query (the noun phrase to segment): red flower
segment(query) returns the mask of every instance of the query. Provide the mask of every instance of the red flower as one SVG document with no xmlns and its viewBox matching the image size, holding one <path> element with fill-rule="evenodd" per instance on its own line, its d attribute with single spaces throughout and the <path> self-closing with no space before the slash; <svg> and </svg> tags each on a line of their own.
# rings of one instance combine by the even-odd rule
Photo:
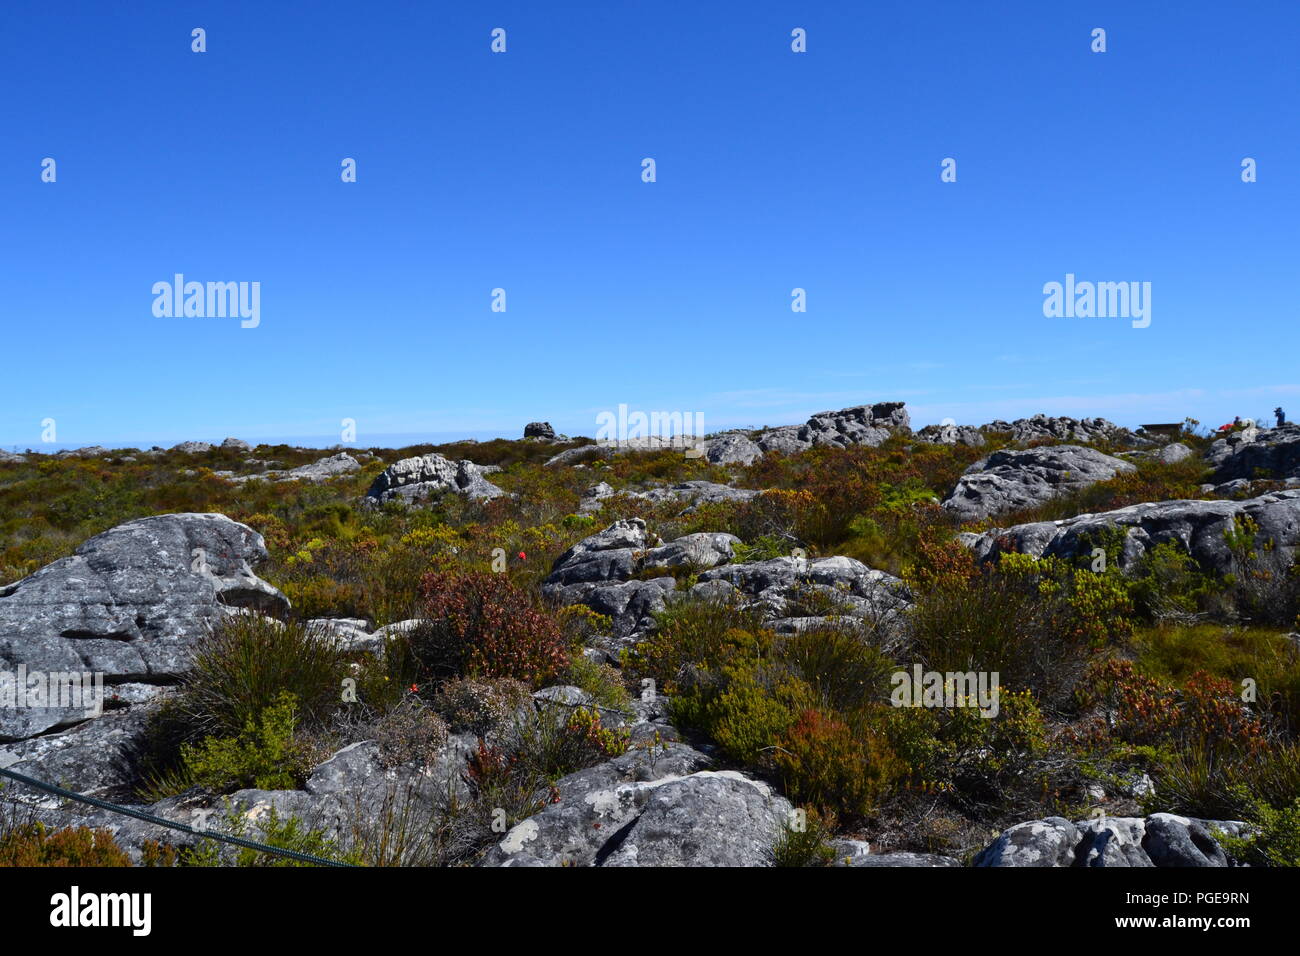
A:
<svg viewBox="0 0 1300 956">
<path fill-rule="evenodd" d="M 518 554 L 519 559 L 526 561 L 526 553 L 523 551 L 519 551 Z"/>
</svg>

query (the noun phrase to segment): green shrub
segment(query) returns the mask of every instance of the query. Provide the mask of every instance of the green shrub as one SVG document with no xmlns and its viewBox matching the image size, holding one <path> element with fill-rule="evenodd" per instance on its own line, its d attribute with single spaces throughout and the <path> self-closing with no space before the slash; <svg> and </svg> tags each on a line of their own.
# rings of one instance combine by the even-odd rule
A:
<svg viewBox="0 0 1300 956">
<path fill-rule="evenodd" d="M 349 675 L 346 659 L 335 641 L 295 621 L 281 622 L 258 615 L 238 614 L 225 621 L 199 645 L 178 705 L 195 736 L 238 736 L 250 724 L 258 725 L 264 713 L 288 693 L 295 699 L 298 724 L 308 729 L 320 728 L 341 704 L 342 680 Z"/>
<path fill-rule="evenodd" d="M 1221 834 L 1219 839 L 1224 848 L 1238 860 L 1251 866 L 1280 867 L 1300 867 L 1300 796 L 1289 805 L 1277 809 L 1257 800 L 1251 800 L 1245 816 L 1253 831 L 1248 837 L 1231 837 Z"/>
<path fill-rule="evenodd" d="M 305 771 L 304 756 L 293 740 L 298 718 L 296 700 L 289 692 L 283 692 L 274 703 L 263 711 L 257 724 L 250 720 L 239 735 L 232 737 L 209 737 L 197 744 L 187 744 L 182 747 L 182 762 L 185 772 L 194 783 L 218 793 L 251 787 L 264 790 L 294 790 Z"/>
<path fill-rule="evenodd" d="M 803 825 L 797 827 L 791 819 L 783 820 L 781 829 L 772 849 L 773 863 L 775 867 L 818 867 L 830 865 L 834 860 L 835 851 L 829 842 L 834 835 L 834 817 L 826 818 L 814 808 L 805 811 Z"/>
<path fill-rule="evenodd" d="M 233 808 L 227 811 L 221 829 L 228 835 L 252 840 L 280 849 L 320 858 L 357 865 L 362 861 L 354 855 L 342 853 L 336 841 L 328 837 L 323 830 L 309 828 L 296 815 L 282 819 L 275 808 L 271 807 L 265 816 L 258 820 L 257 832 L 250 833 L 248 819 Z M 309 867 L 322 865 L 252 849 L 231 847 L 211 840 L 203 840 L 196 847 L 185 850 L 179 855 L 179 865 L 201 867 L 228 866 L 266 868 Z"/>
</svg>

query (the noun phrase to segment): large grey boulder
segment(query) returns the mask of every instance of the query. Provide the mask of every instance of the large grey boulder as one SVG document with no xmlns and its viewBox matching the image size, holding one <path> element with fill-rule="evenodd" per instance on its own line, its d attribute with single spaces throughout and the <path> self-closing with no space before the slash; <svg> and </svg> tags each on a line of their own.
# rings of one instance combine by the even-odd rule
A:
<svg viewBox="0 0 1300 956">
<path fill-rule="evenodd" d="M 1018 824 L 1005 831 L 975 858 L 975 867 L 1227 867 L 1231 861 L 1218 842 L 1216 831 L 1236 837 L 1248 832 L 1247 824 L 1237 821 L 1206 821 L 1159 812 L 1145 818 L 1103 817 L 1074 822 L 1058 817 Z"/>
<path fill-rule="evenodd" d="M 220 448 L 227 449 L 231 449 L 243 452 L 249 452 L 253 450 L 253 446 L 247 441 L 234 437 L 227 437 L 221 444 Z"/>
<path fill-rule="evenodd" d="M 186 441 L 173 446 L 172 451 L 188 454 L 196 454 L 205 453 L 211 451 L 213 447 L 211 443 L 198 441 Z"/>
<path fill-rule="evenodd" d="M 1248 518 L 1257 524 L 1256 552 L 1283 567 L 1289 566 L 1300 543 L 1300 490 L 1274 492 L 1242 501 L 1216 501 L 1182 500 L 1140 504 L 1104 513 L 1083 515 L 1064 520 L 1023 524 L 962 538 L 980 560 L 988 560 L 1008 551 L 1070 559 L 1088 554 L 1109 528 L 1121 528 L 1126 535 L 1116 562 L 1121 569 L 1128 569 L 1159 543 L 1173 542 L 1196 560 L 1203 569 L 1220 575 L 1237 571 L 1223 532 L 1233 529 L 1238 521 Z"/>
<path fill-rule="evenodd" d="M 772 847 L 791 811 L 790 804 L 763 783 L 733 771 L 708 771 L 709 758 L 685 744 L 671 742 L 648 750 L 634 749 L 612 760 L 561 779 L 556 785 L 557 799 L 540 812 L 514 826 L 482 861 L 488 866 L 770 866 Z"/>
<path fill-rule="evenodd" d="M 25 455 L 10 452 L 0 449 L 0 464 L 19 464 L 24 463 L 28 460 Z"/>
<path fill-rule="evenodd" d="M 629 579 L 635 571 L 641 554 L 655 542 L 647 532 L 645 520 L 638 518 L 618 520 L 601 531 L 589 536 L 571 547 L 554 562 L 551 574 L 545 580 L 544 585 L 564 585 L 591 582 L 603 582 Z"/>
<path fill-rule="evenodd" d="M 506 493 L 482 476 L 501 470 L 496 466 L 481 466 L 467 460 L 455 462 L 435 453 L 404 459 L 390 466 L 375 479 L 367 493 L 367 498 L 374 502 L 385 502 L 396 499 L 413 502 L 450 491 L 463 494 L 476 500 L 488 500 Z"/>
<path fill-rule="evenodd" d="M 525 427 L 523 436 L 526 440 L 530 438 L 537 439 L 554 439 L 556 435 L 552 426 L 547 422 L 530 422 Z"/>
<path fill-rule="evenodd" d="M 1214 443 L 1207 458 L 1216 469 L 1211 479 L 1213 483 L 1223 483 L 1238 479 L 1268 478 L 1277 480 L 1300 477 L 1300 424 L 1293 423 L 1270 429 L 1246 428 Z"/>
<path fill-rule="evenodd" d="M 1019 450 L 998 451 L 970 466 L 941 506 L 962 521 L 973 521 L 999 514 L 1030 508 L 1120 474 L 1136 472 L 1136 465 L 1086 447 L 1071 445 L 1062 445 Z"/>
<path fill-rule="evenodd" d="M 282 822 L 296 816 L 305 829 L 317 830 L 345 850 L 358 837 L 380 838 L 384 827 L 399 819 L 414 828 L 430 825 L 445 813 L 449 802 L 466 798 L 465 767 L 478 742 L 474 734 L 453 735 L 429 765 L 412 762 L 394 766 L 384 759 L 377 741 L 365 740 L 343 747 L 312 770 L 302 790 L 242 790 L 217 800 L 198 789 L 145 806 L 112 789 L 70 785 L 85 792 L 100 792 L 132 808 L 197 829 L 228 830 L 227 811 L 243 818 L 246 839 L 262 840 L 273 810 Z M 16 798 L 37 810 L 38 819 L 50 826 L 83 826 L 108 829 L 134 862 L 139 863 L 146 840 L 189 849 L 207 842 L 202 838 L 112 812 L 31 797 L 32 791 L 16 787 Z M 12 768 L 46 780 L 52 777 L 31 772 L 24 763 Z M 405 852 L 411 853 L 421 841 L 411 838 Z M 222 847 L 223 858 L 235 851 Z"/>
<path fill-rule="evenodd" d="M 137 742 L 144 731 L 151 709 L 149 704 L 121 708 L 111 707 L 111 701 L 103 717 L 63 729 L 44 733 L 24 739 L 0 743 L 0 766 L 39 780 L 55 783 L 77 792 L 105 799 L 129 798 L 131 788 L 136 781 L 132 755 Z M 16 787 L 6 794 L 35 807 L 58 808 L 64 803 L 63 799 L 39 791 Z"/>
<path fill-rule="evenodd" d="M 746 433 L 732 432 L 717 436 L 703 443 L 704 457 L 710 464 L 723 465 L 734 464 L 749 465 L 763 456 L 764 452 Z"/>
<path fill-rule="evenodd" d="M 187 670 L 194 645 L 235 608 L 282 614 L 289 606 L 286 598 L 252 571 L 268 558 L 264 542 L 257 532 L 220 514 L 177 514 L 137 519 L 86 540 L 71 556 L 54 562 L 26 578 L 0 588 L 0 672 L 97 673 L 110 685 L 132 681 L 155 682 L 176 678 Z M 0 741 L 21 738 L 86 719 L 84 708 L 0 708 Z"/>
</svg>

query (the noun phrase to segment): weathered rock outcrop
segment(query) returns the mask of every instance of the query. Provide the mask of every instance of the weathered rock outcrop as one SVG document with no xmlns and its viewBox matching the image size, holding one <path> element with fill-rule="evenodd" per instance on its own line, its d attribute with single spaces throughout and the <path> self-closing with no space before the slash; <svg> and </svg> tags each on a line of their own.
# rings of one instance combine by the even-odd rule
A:
<svg viewBox="0 0 1300 956">
<path fill-rule="evenodd" d="M 975 858 L 976 867 L 1226 867 L 1231 863 L 1212 831 L 1219 830 L 1233 837 L 1242 835 L 1247 825 L 1233 821 L 1204 821 L 1158 812 L 1146 818 L 1123 818 L 1107 817 L 1073 823 L 1059 816 L 1015 825 L 1005 831 Z"/>
<path fill-rule="evenodd" d="M 261 473 L 239 474 L 227 471 L 216 471 L 215 474 L 237 484 L 256 480 L 277 481 L 305 481 L 314 483 L 326 481 L 336 477 L 358 471 L 362 465 L 347 452 L 341 452 L 312 463 L 287 470 L 279 469 L 271 469 Z"/>
<path fill-rule="evenodd" d="M 1286 567 L 1293 559 L 1300 540 L 1300 489 L 1270 493 L 1243 501 L 1216 501 L 1182 500 L 1140 504 L 1104 513 L 1081 515 L 1067 520 L 1029 523 L 969 536 L 965 540 L 982 561 L 1008 550 L 1039 556 L 1058 556 L 1067 559 L 1088 554 L 1108 528 L 1121 528 L 1126 534 L 1117 564 L 1127 570 L 1153 547 L 1164 542 L 1174 542 L 1193 557 L 1203 569 L 1221 575 L 1237 570 L 1223 533 L 1239 519 L 1248 517 L 1258 525 L 1257 552 Z"/>
<path fill-rule="evenodd" d="M 901 581 L 851 558 L 838 556 L 814 560 L 789 557 L 733 565 L 737 537 L 721 533 L 696 533 L 663 544 L 647 534 L 642 518 L 623 519 L 577 544 L 558 559 L 543 586 L 543 594 L 563 604 L 581 603 L 612 618 L 615 638 L 634 640 L 653 625 L 653 615 L 666 608 L 670 600 L 686 597 L 733 600 L 758 606 L 780 631 L 823 626 L 829 617 L 853 618 L 890 630 L 900 627 L 910 596 Z M 666 570 L 676 567 L 699 568 L 698 583 L 688 592 L 679 591 L 677 582 Z M 664 569 L 665 575 L 646 578 L 657 569 Z"/>
<path fill-rule="evenodd" d="M 790 804 L 764 784 L 735 771 L 709 771 L 710 758 L 682 743 L 670 743 L 650 751 L 635 749 L 610 761 L 563 778 L 556 785 L 558 800 L 512 828 L 482 861 L 489 866 L 770 866 L 772 848 L 790 814 Z"/>
<path fill-rule="evenodd" d="M 367 493 L 369 499 L 380 503 L 396 499 L 413 502 L 451 491 L 479 500 L 495 498 L 506 493 L 483 476 L 501 470 L 496 466 L 481 466 L 467 460 L 455 462 L 434 453 L 418 457 L 403 459 L 390 466 L 375 479 Z"/>
<path fill-rule="evenodd" d="M 971 465 L 941 506 L 964 522 L 1032 507 L 1120 474 L 1137 471 L 1133 464 L 1083 446 L 1062 445 L 1019 450 L 999 451 Z"/>
<path fill-rule="evenodd" d="M 283 594 L 256 576 L 252 568 L 268 558 L 264 541 L 254 530 L 218 514 L 178 514 L 145 518 L 123 524 L 85 541 L 74 554 L 0 589 L 0 673 L 16 674 L 18 668 L 45 673 L 100 673 L 109 685 L 134 681 L 151 682 L 173 679 L 186 670 L 194 644 L 234 608 L 282 613 L 289 605 Z M 87 718 L 83 708 L 0 708 L 0 740 L 22 738 Z"/>
<path fill-rule="evenodd" d="M 816 447 L 847 447 L 860 444 L 876 447 L 884 443 L 894 432 L 906 432 L 911 424 L 903 402 L 883 402 L 835 411 L 821 412 L 811 416 L 805 424 L 767 429 L 757 434 L 756 443 L 764 452 L 771 451 L 792 454 Z"/>
<path fill-rule="evenodd" d="M 1270 429 L 1246 428 L 1214 443 L 1206 458 L 1216 469 L 1211 479 L 1212 483 L 1223 483 L 1239 479 L 1282 479 L 1300 477 L 1300 424 L 1293 423 Z"/>
<path fill-rule="evenodd" d="M 972 447 L 980 447 L 984 445 L 986 440 L 981 428 L 967 425 L 940 424 L 926 426 L 918 431 L 915 437 L 920 441 L 939 444 L 952 445 L 960 444 Z"/>
<path fill-rule="evenodd" d="M 1068 417 L 1050 417 L 1043 414 L 1038 414 L 1028 418 L 1018 419 L 1010 422 L 998 420 L 979 426 L 982 432 L 1008 432 L 1014 442 L 1025 443 L 1047 440 L 1081 442 L 1111 441 L 1131 445 L 1141 445 L 1150 443 L 1131 431 L 1103 418 L 1075 419 Z"/>
</svg>

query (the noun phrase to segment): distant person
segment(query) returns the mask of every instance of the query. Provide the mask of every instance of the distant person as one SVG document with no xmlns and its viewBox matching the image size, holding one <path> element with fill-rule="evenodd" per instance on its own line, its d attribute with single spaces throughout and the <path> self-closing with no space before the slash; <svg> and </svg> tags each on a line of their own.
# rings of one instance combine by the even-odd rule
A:
<svg viewBox="0 0 1300 956">
<path fill-rule="evenodd" d="M 1277 427 L 1283 427 L 1286 423 L 1286 417 L 1284 409 L 1279 406 L 1274 411 Z"/>
</svg>

